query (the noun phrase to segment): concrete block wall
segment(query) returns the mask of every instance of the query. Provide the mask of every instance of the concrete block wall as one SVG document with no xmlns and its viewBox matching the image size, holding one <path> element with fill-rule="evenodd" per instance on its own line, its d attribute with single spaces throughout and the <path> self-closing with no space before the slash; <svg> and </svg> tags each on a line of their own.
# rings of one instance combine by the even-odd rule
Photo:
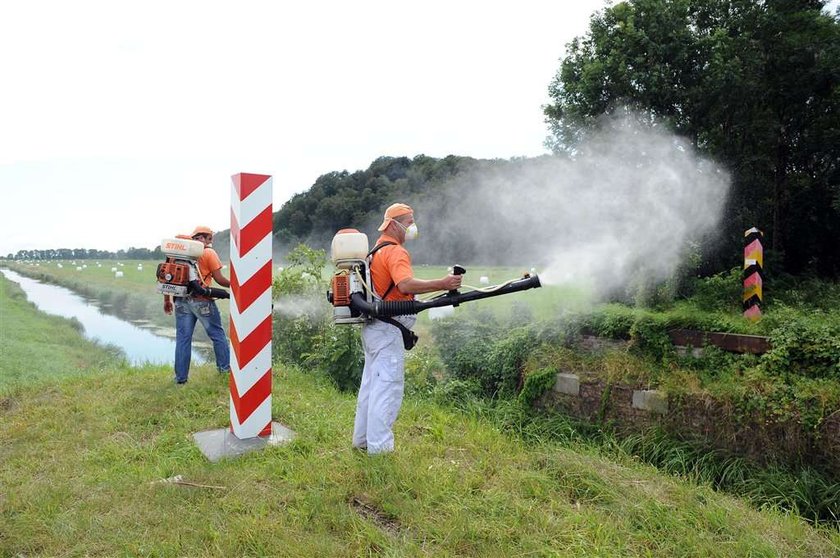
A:
<svg viewBox="0 0 840 558">
<path fill-rule="evenodd" d="M 650 414 L 666 414 L 668 409 L 667 395 L 663 392 L 655 390 L 635 390 L 627 386 L 615 385 L 607 386 L 598 381 L 581 382 L 580 375 L 562 372 L 557 374 L 553 390 L 553 402 L 574 416 L 591 420 L 601 418 L 608 420 L 641 422 L 647 425 L 650 421 Z"/>
<path fill-rule="evenodd" d="M 693 438 L 730 453 L 744 456 L 756 462 L 765 463 L 777 458 L 795 460 L 809 455 L 840 474 L 840 412 L 830 416 L 822 425 L 819 432 L 806 431 L 794 418 L 755 417 L 750 421 L 733 420 L 731 403 L 716 400 L 707 395 L 681 395 L 677 401 L 669 401 L 668 394 L 660 390 L 643 390 L 624 385 L 610 384 L 595 378 L 595 374 L 562 372 L 557 374 L 553 389 L 542 398 L 539 404 L 546 409 L 558 411 L 583 421 L 608 424 L 619 432 L 641 432 L 655 426 L 682 438 Z"/>
</svg>

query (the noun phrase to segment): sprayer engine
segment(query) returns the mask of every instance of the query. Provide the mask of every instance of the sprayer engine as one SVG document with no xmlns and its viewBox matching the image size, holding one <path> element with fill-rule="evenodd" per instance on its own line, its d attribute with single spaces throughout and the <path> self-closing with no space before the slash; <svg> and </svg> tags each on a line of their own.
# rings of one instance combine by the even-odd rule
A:
<svg viewBox="0 0 840 558">
<path fill-rule="evenodd" d="M 368 262 L 368 240 L 366 235 L 354 229 L 341 229 L 334 237 L 331 246 L 331 259 L 337 270 L 332 279 L 331 288 L 326 296 L 333 307 L 333 321 L 338 324 L 364 323 L 370 319 L 351 305 L 353 294 L 361 296 L 372 303 L 372 293 L 366 288 L 365 284 L 370 285 L 370 276 Z"/>
<path fill-rule="evenodd" d="M 541 287 L 539 276 L 526 273 L 519 279 L 511 280 L 499 285 L 490 286 L 462 293 L 456 290 L 446 292 L 427 300 L 384 301 L 373 295 L 370 278 L 367 235 L 354 229 L 341 229 L 333 238 L 331 250 L 331 259 L 337 270 L 332 280 L 331 288 L 327 295 L 328 300 L 334 306 L 333 321 L 338 324 L 362 323 L 374 319 L 380 319 L 403 315 L 412 315 L 431 308 L 447 306 L 457 306 L 461 303 Z M 460 266 L 453 266 L 453 273 L 463 274 L 466 270 Z"/>
<path fill-rule="evenodd" d="M 204 243 L 189 239 L 175 238 L 161 240 L 161 250 L 166 257 L 166 261 L 158 265 L 156 275 L 158 280 L 156 288 L 157 293 L 179 297 L 188 296 L 190 281 L 198 280 L 197 260 L 204 252 Z"/>
</svg>

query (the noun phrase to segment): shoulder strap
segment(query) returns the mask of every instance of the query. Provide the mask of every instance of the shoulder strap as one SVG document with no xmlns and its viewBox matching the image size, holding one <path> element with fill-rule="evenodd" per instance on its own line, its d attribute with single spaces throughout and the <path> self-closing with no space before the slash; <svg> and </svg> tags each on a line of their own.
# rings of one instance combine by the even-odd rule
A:
<svg viewBox="0 0 840 558">
<path fill-rule="evenodd" d="M 370 260 L 374 254 L 383 248 L 390 245 L 396 245 L 395 242 L 388 241 L 384 241 L 373 248 L 367 255 Z M 380 297 L 384 300 L 391 291 L 395 285 L 392 281 L 389 285 L 384 294 Z M 373 278 L 371 272 L 371 279 L 372 287 L 375 294 L 376 289 L 373 283 Z"/>
<path fill-rule="evenodd" d="M 385 241 L 375 246 L 372 250 L 368 252 L 367 256 L 369 257 L 373 256 L 376 252 L 385 247 L 391 245 L 395 245 L 396 243 L 389 241 Z"/>
</svg>

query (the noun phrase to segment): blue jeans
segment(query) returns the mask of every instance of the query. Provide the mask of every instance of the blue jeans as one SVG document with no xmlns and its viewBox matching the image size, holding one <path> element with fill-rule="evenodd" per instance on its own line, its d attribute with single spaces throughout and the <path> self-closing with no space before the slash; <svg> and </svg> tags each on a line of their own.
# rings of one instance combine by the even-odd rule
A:
<svg viewBox="0 0 840 558">
<path fill-rule="evenodd" d="M 192 338 L 196 322 L 200 321 L 213 345 L 217 369 L 222 373 L 230 370 L 230 357 L 228 341 L 225 332 L 222 327 L 220 313 L 214 301 L 210 300 L 195 300 L 188 297 L 175 299 L 176 330 L 175 375 L 176 382 L 182 383 L 187 381 L 190 366 Z"/>
</svg>

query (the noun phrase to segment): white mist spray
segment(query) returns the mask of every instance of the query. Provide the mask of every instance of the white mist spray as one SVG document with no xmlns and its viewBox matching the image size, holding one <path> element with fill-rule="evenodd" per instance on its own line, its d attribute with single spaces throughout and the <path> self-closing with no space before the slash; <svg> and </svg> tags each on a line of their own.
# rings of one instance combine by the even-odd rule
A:
<svg viewBox="0 0 840 558">
<path fill-rule="evenodd" d="M 304 317 L 309 321 L 315 323 L 323 319 L 326 314 L 329 310 L 329 305 L 323 296 L 307 295 L 284 295 L 274 304 L 274 313 L 290 319 L 296 319 Z"/>
<path fill-rule="evenodd" d="M 584 283 L 603 293 L 627 288 L 629 282 L 662 280 L 674 274 L 689 244 L 711 234 L 719 221 L 730 183 L 728 173 L 697 154 L 688 142 L 658 127 L 643 127 L 635 117 L 608 118 L 590 135 L 573 158 L 552 157 L 501 163 L 495 168 L 457 177 L 445 194 L 443 208 L 426 205 L 417 212 L 420 228 L 435 228 L 436 242 L 459 237 L 459 245 L 470 245 L 470 254 L 460 255 L 461 260 L 511 262 L 521 266 L 526 259 L 536 266 L 543 284 Z"/>
</svg>

